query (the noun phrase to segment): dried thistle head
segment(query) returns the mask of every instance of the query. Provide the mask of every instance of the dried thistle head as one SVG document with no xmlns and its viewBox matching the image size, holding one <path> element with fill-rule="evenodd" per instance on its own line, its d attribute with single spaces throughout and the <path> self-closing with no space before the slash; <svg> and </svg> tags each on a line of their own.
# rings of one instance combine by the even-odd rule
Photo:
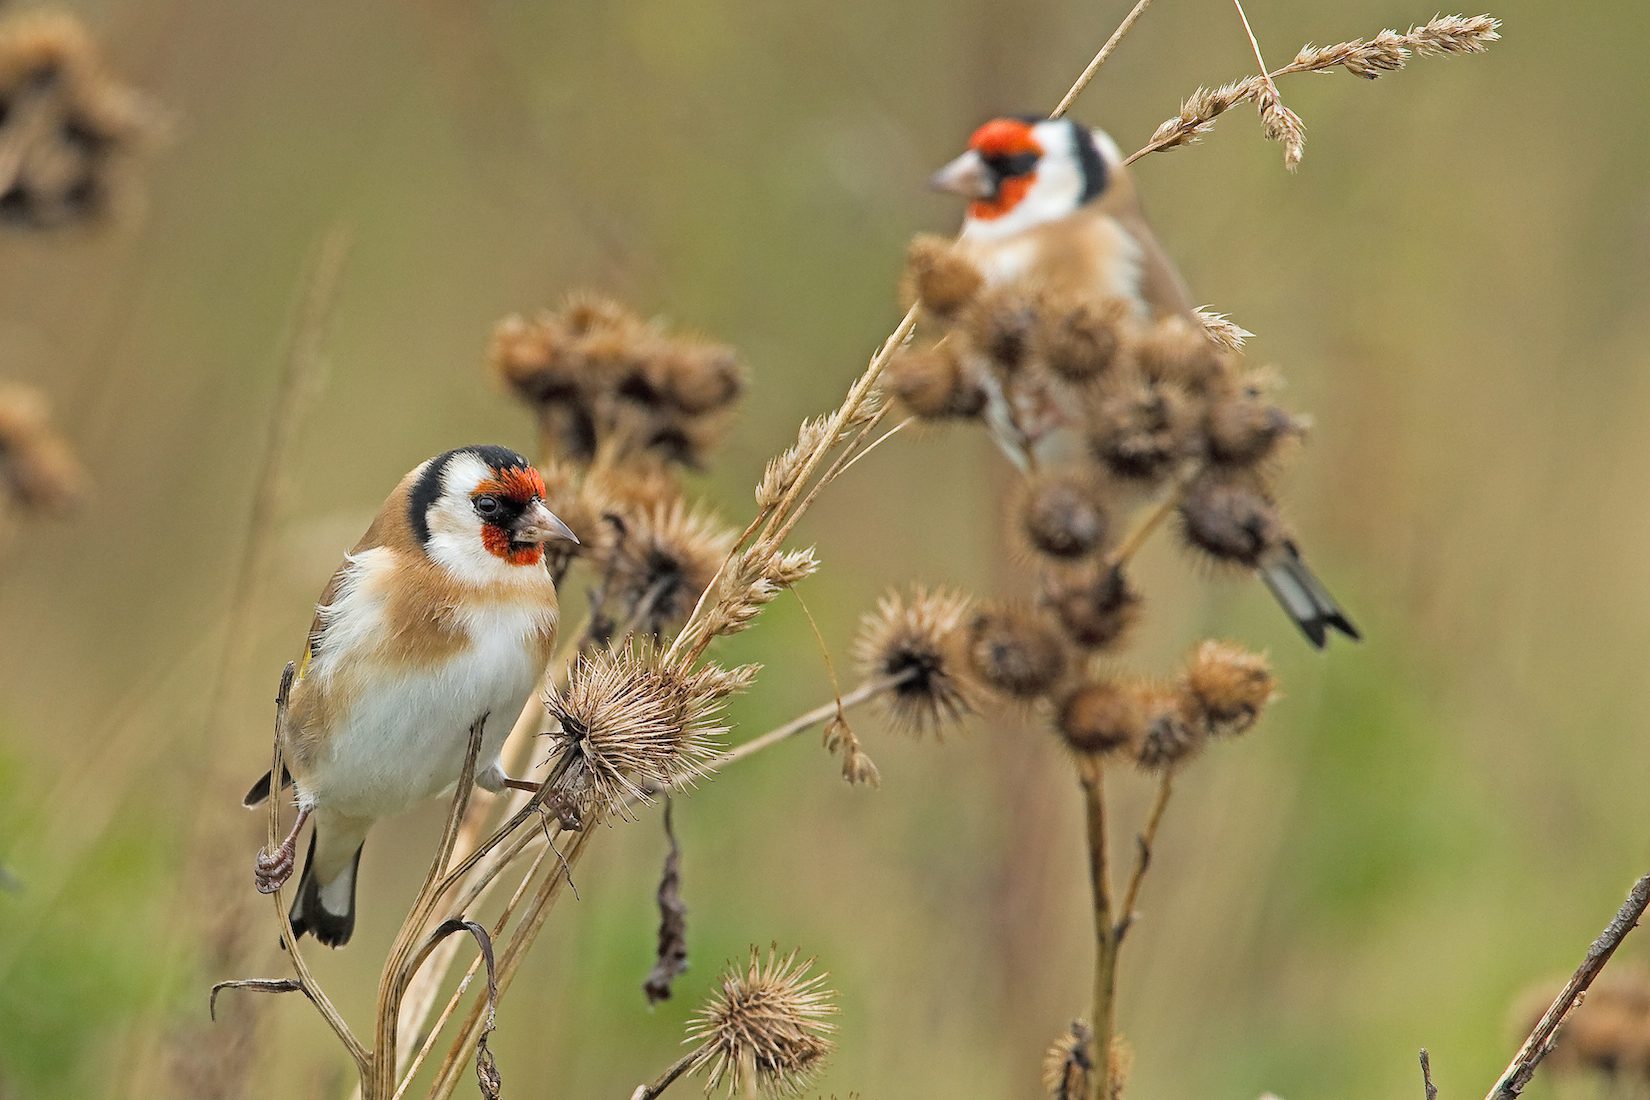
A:
<svg viewBox="0 0 1650 1100">
<path fill-rule="evenodd" d="M 72 507 L 85 493 L 86 475 L 69 446 L 53 425 L 45 395 L 35 388 L 18 384 L 0 385 L 0 490 L 25 509 L 47 513 L 61 513 Z"/>
<path fill-rule="evenodd" d="M 982 382 L 961 358 L 955 341 L 944 340 L 930 347 L 903 349 L 892 358 L 885 370 L 883 382 L 886 389 L 910 415 L 926 420 L 965 419 L 980 416 L 988 404 L 988 394 Z"/>
<path fill-rule="evenodd" d="M 1270 458 L 1284 441 L 1305 434 L 1305 424 L 1271 400 L 1268 395 L 1268 380 L 1264 375 L 1253 374 L 1212 396 L 1204 420 L 1203 431 L 1206 456 L 1214 465 L 1231 468 L 1245 468 Z"/>
<path fill-rule="evenodd" d="M 581 656 L 571 671 L 565 687 L 551 686 L 545 704 L 555 726 L 549 735 L 555 748 L 571 753 L 571 761 L 557 788 L 557 794 L 574 809 L 624 813 L 627 800 L 645 798 L 650 790 L 687 783 L 703 772 L 716 752 L 716 739 L 725 729 L 717 724 L 716 697 L 683 673 L 651 663 L 640 651 L 628 648 Z"/>
<path fill-rule="evenodd" d="M 1206 745 L 1208 734 L 1198 716 L 1191 708 L 1186 697 L 1172 687 L 1151 683 L 1141 683 L 1137 689 L 1138 702 L 1145 716 L 1145 733 L 1139 744 L 1136 760 L 1141 768 L 1150 772 L 1159 772 L 1176 767 L 1190 760 Z"/>
<path fill-rule="evenodd" d="M 771 947 L 765 956 L 753 947 L 747 965 L 725 971 L 718 991 L 689 1024 L 687 1042 L 700 1046 L 691 1071 L 705 1073 L 707 1093 L 726 1083 L 729 1096 L 752 1093 L 771 1098 L 796 1096 L 809 1086 L 833 1048 L 829 1017 L 835 1013 L 834 993 L 826 987 L 826 973 L 811 973 L 814 959 L 798 961 L 796 950 L 782 957 Z"/>
<path fill-rule="evenodd" d="M 1185 544 L 1221 563 L 1229 563 L 1252 568 L 1260 564 L 1286 541 L 1286 530 L 1275 506 L 1259 484 L 1252 479 L 1204 473 L 1189 486 L 1178 507 Z"/>
<path fill-rule="evenodd" d="M 1090 395 L 1088 415 L 1090 445 L 1095 457 L 1119 478 L 1152 484 L 1167 476 L 1190 451 L 1197 422 L 1197 407 L 1181 385 L 1172 381 L 1151 379 L 1134 371 L 1108 381 Z"/>
<path fill-rule="evenodd" d="M 0 28 L 0 182 L 0 221 L 36 229 L 86 221 L 107 213 L 116 197 L 127 164 L 159 127 L 153 113 L 136 94 L 111 75 L 96 44 L 79 21 L 59 12 L 18 17 Z"/>
<path fill-rule="evenodd" d="M 656 370 L 663 397 L 681 412 L 694 417 L 726 409 L 738 400 L 745 388 L 745 374 L 736 351 L 729 346 L 706 341 L 690 340 L 666 345 L 657 351 Z"/>
<path fill-rule="evenodd" d="M 1133 306 L 1125 300 L 1116 298 L 1096 300 L 1089 297 L 1075 296 L 1068 298 L 1049 298 L 1038 311 L 1032 339 L 1034 349 L 1043 363 L 1055 374 L 1073 383 L 1086 383 L 1104 375 L 1116 362 L 1125 344 Z"/>
<path fill-rule="evenodd" d="M 1078 646 L 1093 651 L 1112 650 L 1122 643 L 1143 612 L 1143 598 L 1128 582 L 1123 570 L 1115 565 L 1101 568 L 1051 576 L 1045 588 L 1044 602 L 1052 611 L 1069 639 Z"/>
<path fill-rule="evenodd" d="M 901 297 L 906 304 L 919 303 L 925 311 L 942 320 L 952 318 L 972 301 L 983 286 L 984 279 L 977 267 L 949 239 L 921 233 L 913 239 L 908 248 Z"/>
<path fill-rule="evenodd" d="M 1026 487 L 1019 509 L 1021 530 L 1033 549 L 1052 558 L 1067 560 L 1081 558 L 1093 553 L 1105 543 L 1111 526 L 1097 478 L 1091 470 L 1038 475 Z"/>
<path fill-rule="evenodd" d="M 613 536 L 604 579 L 602 614 L 618 626 L 632 625 L 638 633 L 657 637 L 682 625 L 713 580 L 733 544 L 734 534 L 705 509 L 689 507 L 678 495 L 632 513 Z"/>
<path fill-rule="evenodd" d="M 875 612 L 864 617 L 854 651 L 866 678 L 902 677 L 900 682 L 886 697 L 888 711 L 896 726 L 916 734 L 937 733 L 972 711 L 974 690 L 963 654 L 963 628 L 969 605 L 967 598 L 951 590 L 918 588 L 908 596 L 891 592 L 880 599 Z"/>
<path fill-rule="evenodd" d="M 1195 326 L 1185 318 L 1177 315 L 1164 318 L 1137 334 L 1130 345 L 1130 352 L 1142 375 L 1150 382 L 1168 382 L 1176 384 L 1189 394 L 1200 394 L 1221 377 L 1223 366 L 1220 352 L 1201 325 Z"/>
<path fill-rule="evenodd" d="M 1029 608 L 999 603 L 981 609 L 972 616 L 966 631 L 966 651 L 970 669 L 979 682 L 991 690 L 1015 699 L 1029 700 L 1045 695 L 1057 686 L 1067 671 L 1068 655 L 1058 630 Z"/>
<path fill-rule="evenodd" d="M 1076 1020 L 1050 1046 L 1044 1057 L 1042 1080 L 1043 1089 L 1049 1100 L 1087 1100 L 1090 1094 L 1091 1080 L 1094 1069 L 1093 1049 L 1094 1035 L 1084 1020 Z"/>
<path fill-rule="evenodd" d="M 1140 692 L 1132 685 L 1109 679 L 1091 679 L 1083 682 L 1062 700 L 1054 722 L 1056 730 L 1066 745 L 1079 755 L 1103 757 L 1117 755 L 1137 758 L 1145 743 L 1148 727 L 1148 714 L 1142 703 Z"/>
<path fill-rule="evenodd" d="M 1209 640 L 1201 644 L 1188 661 L 1180 686 L 1191 711 L 1213 736 L 1235 736 L 1251 728 L 1265 707 L 1276 696 L 1276 681 L 1265 657 L 1228 642 Z"/>
<path fill-rule="evenodd" d="M 990 363 L 995 370 L 1006 375 L 1014 373 L 1026 364 L 1042 309 L 1041 295 L 1033 289 L 1014 283 L 1007 283 L 983 291 L 973 301 L 962 318 L 964 329 L 971 343 Z"/>
</svg>

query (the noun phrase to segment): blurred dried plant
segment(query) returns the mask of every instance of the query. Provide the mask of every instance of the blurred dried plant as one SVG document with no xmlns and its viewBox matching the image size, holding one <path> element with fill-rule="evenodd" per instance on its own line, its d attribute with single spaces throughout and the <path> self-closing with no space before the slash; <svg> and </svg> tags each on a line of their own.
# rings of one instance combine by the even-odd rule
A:
<svg viewBox="0 0 1650 1100">
<path fill-rule="evenodd" d="M 85 493 L 86 475 L 72 450 L 53 423 L 45 395 L 31 386 L 0 383 L 0 521 L 9 507 L 30 513 L 59 514 L 71 508 Z"/>
</svg>

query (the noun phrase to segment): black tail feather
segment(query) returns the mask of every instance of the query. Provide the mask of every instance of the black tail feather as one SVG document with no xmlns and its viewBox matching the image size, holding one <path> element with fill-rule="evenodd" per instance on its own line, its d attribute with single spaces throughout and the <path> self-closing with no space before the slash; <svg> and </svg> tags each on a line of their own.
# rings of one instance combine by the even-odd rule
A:
<svg viewBox="0 0 1650 1100">
<path fill-rule="evenodd" d="M 1261 567 L 1261 576 L 1280 605 L 1315 648 L 1324 649 L 1330 630 L 1336 630 L 1353 641 L 1361 640 L 1361 634 L 1320 581 L 1306 565 L 1294 544 L 1285 542 L 1283 555 Z"/>
<path fill-rule="evenodd" d="M 340 914 L 329 911 L 322 903 L 321 885 L 315 872 L 316 832 L 312 831 L 304 868 L 289 916 L 295 940 L 310 932 L 322 944 L 334 948 L 344 946 L 352 936 L 355 923 L 355 892 L 363 844 L 356 849 L 350 869 L 350 894 L 346 911 Z"/>
<path fill-rule="evenodd" d="M 271 773 L 266 771 L 251 787 L 243 799 L 243 806 L 247 808 L 254 808 L 266 800 L 271 795 Z M 293 780 L 289 771 L 283 765 L 281 786 L 282 790 L 293 784 Z"/>
</svg>

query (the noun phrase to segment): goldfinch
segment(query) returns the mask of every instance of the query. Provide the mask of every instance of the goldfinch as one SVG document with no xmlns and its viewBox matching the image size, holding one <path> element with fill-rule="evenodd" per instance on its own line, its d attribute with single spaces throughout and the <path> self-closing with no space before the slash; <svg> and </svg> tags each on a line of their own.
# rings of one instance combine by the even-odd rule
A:
<svg viewBox="0 0 1650 1100">
<path fill-rule="evenodd" d="M 1179 316 L 1200 327 L 1185 282 L 1156 239 L 1144 217 L 1136 188 L 1115 142 L 1103 131 L 1091 130 L 1070 119 L 998 118 L 981 125 L 972 136 L 967 150 L 931 177 L 930 186 L 970 200 L 957 248 L 979 271 L 987 288 L 1024 284 L 1054 295 L 1069 294 L 1130 302 L 1138 319 L 1154 321 Z M 1322 648 L 1331 629 L 1358 640 L 1359 632 L 1302 559 L 1293 543 L 1286 541 L 1256 569 L 1281 606 L 1314 646 Z M 1063 432 L 1048 432 L 1036 453 L 1043 462 L 1069 461 L 1070 443 Z M 988 421 L 1007 417 L 1001 406 L 1017 396 L 994 394 L 987 410 Z M 1013 434 L 993 423 L 994 431 L 1015 460 Z M 1054 405 L 1067 401 L 1056 395 Z"/>
<path fill-rule="evenodd" d="M 349 941 L 355 921 L 355 884 L 363 843 L 373 823 L 454 786 L 463 766 L 472 726 L 485 720 L 475 783 L 488 791 L 533 785 L 507 778 L 497 762 L 503 742 L 550 659 L 558 615 L 557 593 L 543 559 L 546 541 L 577 538 L 544 504 L 545 484 L 528 459 L 504 447 L 470 445 L 422 462 L 402 479 L 321 595 L 291 691 L 282 748 L 287 782 L 294 785 L 299 818 L 280 849 L 259 855 L 255 876 L 259 890 L 270 893 L 290 876 L 299 831 L 313 817 L 308 856 L 290 915 L 295 936 L 308 932 L 334 948 Z M 251 808 L 270 795 L 272 780 L 267 773 L 249 791 L 243 803 Z"/>
</svg>

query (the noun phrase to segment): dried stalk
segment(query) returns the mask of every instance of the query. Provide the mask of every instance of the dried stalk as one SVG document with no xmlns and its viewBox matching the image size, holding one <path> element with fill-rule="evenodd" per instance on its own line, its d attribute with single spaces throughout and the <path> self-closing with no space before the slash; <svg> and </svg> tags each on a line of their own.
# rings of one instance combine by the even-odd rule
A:
<svg viewBox="0 0 1650 1100">
<path fill-rule="evenodd" d="M 1063 117 L 1092 80 L 1102 65 L 1108 60 L 1119 44 L 1149 6 L 1152 0 L 1139 0 L 1134 6 L 1050 114 L 1049 118 L 1056 119 Z"/>
<path fill-rule="evenodd" d="M 1136 859 L 1117 920 L 1114 937 L 1119 947 L 1133 921 L 1136 907 L 1145 875 L 1150 866 L 1157 832 L 1172 794 L 1174 773 L 1171 767 L 1162 772 L 1154 801 L 1142 830 L 1138 835 Z"/>
<path fill-rule="evenodd" d="M 1113 1094 L 1110 1052 L 1115 1031 L 1115 993 L 1118 938 L 1115 930 L 1108 859 L 1103 765 L 1097 758 L 1085 758 L 1079 762 L 1079 773 L 1084 795 L 1086 818 L 1086 833 L 1094 919 L 1096 960 L 1092 999 L 1091 1022 L 1095 1037 L 1096 1070 L 1091 1089 L 1091 1100 L 1109 1100 Z"/>
<path fill-rule="evenodd" d="M 652 1083 L 638 1087 L 631 1095 L 630 1100 L 654 1100 L 689 1070 L 700 1055 L 700 1051 L 696 1049 L 684 1055 L 665 1070 Z"/>
</svg>

